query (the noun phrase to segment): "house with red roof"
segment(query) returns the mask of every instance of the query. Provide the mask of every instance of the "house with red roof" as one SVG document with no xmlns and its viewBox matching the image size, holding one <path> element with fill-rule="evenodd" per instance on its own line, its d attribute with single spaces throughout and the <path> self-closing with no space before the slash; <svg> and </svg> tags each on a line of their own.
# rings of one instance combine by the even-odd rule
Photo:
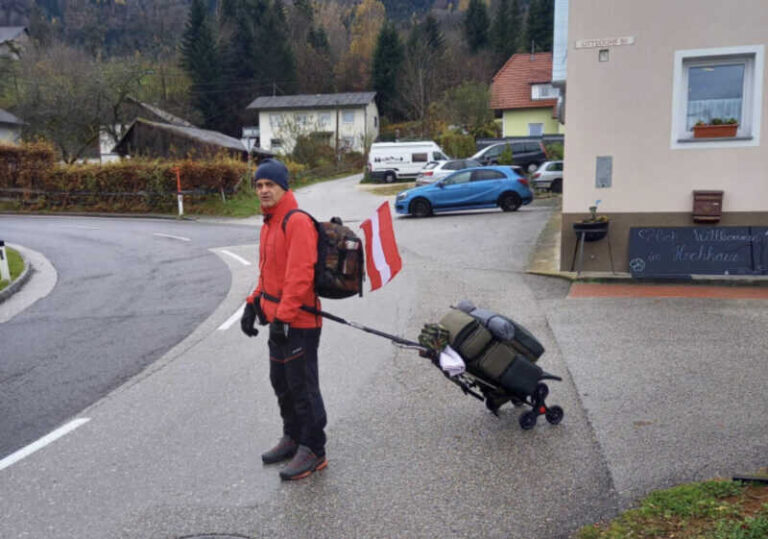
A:
<svg viewBox="0 0 768 539">
<path fill-rule="evenodd" d="M 560 90 L 552 85 L 552 52 L 539 52 L 534 54 L 522 53 L 512 55 L 492 79 L 491 90 L 490 108 L 502 112 L 502 136 L 538 136 L 564 133 L 564 126 L 557 121 L 556 108 Z"/>
</svg>

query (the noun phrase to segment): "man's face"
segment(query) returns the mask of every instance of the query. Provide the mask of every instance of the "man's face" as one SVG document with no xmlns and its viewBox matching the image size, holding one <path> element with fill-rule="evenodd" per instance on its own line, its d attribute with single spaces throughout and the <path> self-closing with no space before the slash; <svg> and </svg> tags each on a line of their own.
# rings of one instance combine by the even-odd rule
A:
<svg viewBox="0 0 768 539">
<path fill-rule="evenodd" d="M 269 179 L 257 179 L 256 184 L 256 188 L 260 203 L 262 208 L 270 208 L 276 205 L 280 200 L 286 191 L 281 186 Z"/>
</svg>

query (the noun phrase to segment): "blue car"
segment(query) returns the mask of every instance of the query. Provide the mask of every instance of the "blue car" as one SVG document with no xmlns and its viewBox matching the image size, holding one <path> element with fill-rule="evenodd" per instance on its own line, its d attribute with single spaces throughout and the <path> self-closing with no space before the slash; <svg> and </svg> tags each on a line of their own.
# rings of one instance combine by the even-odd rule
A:
<svg viewBox="0 0 768 539">
<path fill-rule="evenodd" d="M 417 187 L 401 192 L 397 195 L 395 205 L 397 213 L 425 217 L 435 212 L 499 207 L 504 211 L 516 211 L 523 205 L 529 204 L 533 199 L 533 194 L 529 187 L 528 181 L 511 168 L 503 166 L 488 166 L 458 171 L 433 184 Z"/>
</svg>

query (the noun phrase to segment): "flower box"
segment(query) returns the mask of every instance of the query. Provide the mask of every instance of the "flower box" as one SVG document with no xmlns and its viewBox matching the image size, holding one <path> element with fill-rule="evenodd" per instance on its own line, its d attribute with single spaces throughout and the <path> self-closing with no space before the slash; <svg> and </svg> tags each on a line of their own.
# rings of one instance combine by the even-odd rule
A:
<svg viewBox="0 0 768 539">
<path fill-rule="evenodd" d="M 697 125 L 693 126 L 694 138 L 712 138 L 735 137 L 739 124 L 722 124 L 720 125 Z"/>
</svg>

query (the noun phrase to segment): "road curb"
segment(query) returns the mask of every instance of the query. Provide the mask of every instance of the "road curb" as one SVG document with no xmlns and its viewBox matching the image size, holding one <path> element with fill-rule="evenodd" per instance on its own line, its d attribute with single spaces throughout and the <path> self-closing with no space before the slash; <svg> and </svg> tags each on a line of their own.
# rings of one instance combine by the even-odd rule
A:
<svg viewBox="0 0 768 539">
<path fill-rule="evenodd" d="M 4 302 L 23 287 L 29 279 L 33 271 L 32 264 L 24 255 L 21 251 L 17 251 L 21 257 L 24 263 L 24 268 L 21 274 L 18 278 L 11 282 L 9 286 L 0 291 L 0 303 Z"/>
<path fill-rule="evenodd" d="M 182 216 L 167 214 L 124 213 L 94 212 L 30 212 L 12 211 L 2 210 L 0 215 L 31 216 L 66 216 L 77 217 L 134 218 L 157 219 L 188 221 L 195 221 L 199 217 L 206 217 L 204 216 Z"/>
</svg>

